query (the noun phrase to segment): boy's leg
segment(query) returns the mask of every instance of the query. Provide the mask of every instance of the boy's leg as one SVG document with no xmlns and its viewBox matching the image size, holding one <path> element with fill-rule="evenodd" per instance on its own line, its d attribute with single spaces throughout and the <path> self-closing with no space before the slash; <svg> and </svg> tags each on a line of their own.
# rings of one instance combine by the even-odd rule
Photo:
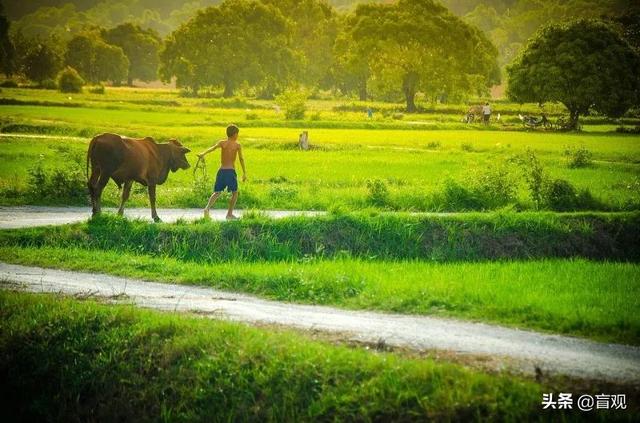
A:
<svg viewBox="0 0 640 423">
<path fill-rule="evenodd" d="M 204 215 L 205 219 L 210 217 L 210 209 L 215 203 L 221 194 L 221 192 L 214 192 L 211 196 L 209 200 L 207 205 L 204 210 Z"/>
<path fill-rule="evenodd" d="M 233 191 L 229 203 L 228 213 L 227 214 L 226 218 L 228 219 L 232 219 L 237 218 L 233 215 L 233 211 L 237 201 L 238 197 L 238 191 Z"/>
</svg>

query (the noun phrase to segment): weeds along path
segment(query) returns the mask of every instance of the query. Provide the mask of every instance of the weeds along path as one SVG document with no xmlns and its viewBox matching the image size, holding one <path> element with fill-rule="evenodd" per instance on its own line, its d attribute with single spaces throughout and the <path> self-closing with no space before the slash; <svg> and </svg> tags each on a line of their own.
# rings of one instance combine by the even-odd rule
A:
<svg viewBox="0 0 640 423">
<path fill-rule="evenodd" d="M 91 207 L 59 207 L 37 206 L 17 206 L 15 207 L 0 207 L 0 229 L 11 229 L 75 223 L 85 221 L 91 217 Z M 191 221 L 202 218 L 203 214 L 203 209 L 158 209 L 158 213 L 164 222 L 173 223 L 180 219 Z M 323 212 L 305 211 L 290 211 L 268 210 L 258 212 L 272 218 L 282 218 L 303 215 L 312 216 L 324 213 Z M 150 208 L 131 208 L 125 210 L 125 217 L 151 221 Z M 211 210 L 211 218 L 215 220 L 225 220 L 226 210 Z M 105 208 L 104 211 L 115 213 L 116 209 Z M 243 211 L 239 210 L 234 213 L 238 216 L 243 216 Z"/>
<path fill-rule="evenodd" d="M 601 343 L 556 335 L 550 335 L 484 324 L 447 319 L 398 315 L 370 312 L 348 311 L 322 306 L 312 306 L 263 300 L 250 296 L 225 292 L 207 288 L 147 282 L 104 275 L 55 270 L 0 263 L 0 280 L 3 288 L 17 288 L 33 292 L 56 292 L 81 298 L 94 297 L 160 310 L 196 313 L 207 317 L 259 324 L 272 324 L 333 333 L 348 340 L 375 343 L 421 351 L 430 350 L 442 350 L 463 355 L 490 356 L 529 374 L 538 366 L 544 373 L 568 375 L 572 377 L 621 383 L 637 383 L 640 378 L 640 347 Z"/>
</svg>

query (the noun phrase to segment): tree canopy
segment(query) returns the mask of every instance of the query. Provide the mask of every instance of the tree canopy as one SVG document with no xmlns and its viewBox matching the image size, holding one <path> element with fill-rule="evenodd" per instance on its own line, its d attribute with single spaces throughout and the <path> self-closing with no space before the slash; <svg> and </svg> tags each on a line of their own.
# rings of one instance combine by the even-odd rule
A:
<svg viewBox="0 0 640 423">
<path fill-rule="evenodd" d="M 160 76 L 165 81 L 170 81 L 175 75 L 178 86 L 188 87 L 197 92 L 200 87 L 222 85 L 225 97 L 233 96 L 235 90 L 244 82 L 256 85 L 265 82 L 269 77 L 281 82 L 286 81 L 291 74 L 294 63 L 294 54 L 292 50 L 289 23 L 276 7 L 254 0 L 227 0 L 219 6 L 210 7 L 201 11 L 191 20 L 169 35 L 161 55 Z"/>
<path fill-rule="evenodd" d="M 155 31 L 148 29 L 143 29 L 139 26 L 131 23 L 125 23 L 111 29 L 101 31 L 102 38 L 108 43 L 121 48 L 129 61 L 129 66 L 127 72 L 127 79 L 128 85 L 132 85 L 134 79 L 138 79 L 147 82 L 157 79 L 157 75 L 159 63 L 159 52 L 161 45 L 161 40 L 159 36 Z"/>
<path fill-rule="evenodd" d="M 107 43 L 100 38 L 99 34 L 92 32 L 75 35 L 68 43 L 65 58 L 65 64 L 77 70 L 84 80 L 96 83 L 104 81 L 112 81 L 117 83 L 128 78 L 129 61 L 122 48 Z"/>
<path fill-rule="evenodd" d="M 570 113 L 570 120 L 573 127 L 577 126 L 579 116 L 588 114 L 591 109 L 608 116 L 618 117 L 625 113 L 632 105 L 637 104 L 640 87 L 640 55 L 609 26 L 600 21 L 590 20 L 579 20 L 566 24 L 558 24 L 547 26 L 536 36 L 508 69 L 509 80 L 508 95 L 512 100 L 519 102 L 559 102 L 565 105 Z"/>
<path fill-rule="evenodd" d="M 366 54 L 373 82 L 381 87 L 402 90 L 409 113 L 416 110 L 415 97 L 417 92 L 421 91 L 433 96 L 443 94 L 452 95 L 456 93 L 482 90 L 497 82 L 499 75 L 496 58 L 498 52 L 481 32 L 465 23 L 450 13 L 440 3 L 430 0 L 400 0 L 391 4 L 363 4 L 356 9 L 352 32 L 353 41 L 360 46 L 360 52 Z"/>
</svg>

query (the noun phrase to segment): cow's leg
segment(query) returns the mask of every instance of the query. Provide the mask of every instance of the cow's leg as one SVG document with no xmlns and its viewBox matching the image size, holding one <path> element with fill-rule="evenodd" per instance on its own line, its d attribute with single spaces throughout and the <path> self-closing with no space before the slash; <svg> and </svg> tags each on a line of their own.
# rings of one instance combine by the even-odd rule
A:
<svg viewBox="0 0 640 423">
<path fill-rule="evenodd" d="M 95 204 L 94 214 L 99 214 L 101 211 L 101 196 L 104 189 L 109 180 L 110 176 L 105 173 L 101 173 L 97 183 L 94 188 Z"/>
<path fill-rule="evenodd" d="M 125 202 L 129 199 L 131 189 L 133 181 L 126 181 L 124 184 L 123 190 L 122 192 L 121 203 L 118 211 L 118 215 L 122 216 L 123 215 Z"/>
<path fill-rule="evenodd" d="M 155 222 L 159 222 L 162 220 L 158 217 L 156 209 L 156 185 L 151 185 L 151 183 L 148 187 L 149 198 L 151 207 L 152 217 Z"/>
<path fill-rule="evenodd" d="M 92 210 L 92 215 L 96 215 L 98 212 L 96 198 L 96 185 L 98 181 L 100 174 L 98 170 L 92 167 L 92 172 L 87 184 L 91 200 Z"/>
</svg>

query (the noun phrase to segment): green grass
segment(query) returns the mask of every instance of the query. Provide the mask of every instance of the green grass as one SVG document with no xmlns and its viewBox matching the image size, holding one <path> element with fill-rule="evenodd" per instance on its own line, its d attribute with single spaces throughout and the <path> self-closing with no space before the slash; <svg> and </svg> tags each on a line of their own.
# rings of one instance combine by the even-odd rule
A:
<svg viewBox="0 0 640 423">
<path fill-rule="evenodd" d="M 489 375 L 428 359 L 409 359 L 386 353 L 372 353 L 310 341 L 292 332 L 273 333 L 224 322 L 167 315 L 120 306 L 108 306 L 43 295 L 9 293 L 2 291 L 0 296 L 0 372 L 3 382 L 0 386 L 0 401 L 3 415 L 11 420 L 104 421 L 331 421 L 356 420 L 370 421 L 479 420 L 512 420 L 532 418 L 540 412 L 542 386 L 507 375 Z M 610 416 L 622 419 L 627 416 L 612 412 Z"/>
<path fill-rule="evenodd" d="M 196 263 L 168 257 L 75 248 L 4 248 L 0 249 L 0 260 L 13 263 L 110 274 L 147 280 L 205 286 L 236 292 L 246 292 L 275 300 L 339 306 L 345 308 L 462 318 L 578 336 L 604 341 L 640 345 L 640 268 L 639 264 L 574 260 L 545 260 L 442 264 L 411 261 L 369 261 L 346 259 L 293 262 L 225 262 L 212 264 Z"/>
<path fill-rule="evenodd" d="M 536 152 L 550 177 L 567 179 L 579 190 L 589 189 L 596 200 L 580 207 L 593 210 L 635 210 L 640 208 L 640 136 L 607 132 L 585 132 L 577 134 L 513 131 L 518 128 L 495 125 L 488 129 L 465 126 L 450 120 L 452 115 L 432 113 L 407 117 L 402 122 L 380 116 L 369 122 L 363 113 L 333 111 L 351 101 L 310 101 L 310 114 L 321 112 L 320 120 L 289 122 L 276 115 L 270 102 L 247 99 L 185 99 L 170 91 L 117 89 L 103 95 L 83 94 L 69 98 L 59 93 L 39 90 L 7 90 L 2 93 L 9 100 L 26 104 L 0 105 L 2 131 L 46 135 L 51 138 L 0 138 L 3 164 L 0 168 L 0 204 L 68 204 L 68 199 L 46 199 L 28 194 L 28 170 L 40 160 L 49 168 L 84 160 L 88 141 L 95 134 L 108 131 L 134 136 L 153 136 L 160 141 L 176 137 L 195 151 L 187 157 L 194 163 L 195 152 L 201 151 L 223 136 L 224 126 L 231 121 L 239 123 L 249 171 L 249 181 L 241 186 L 240 208 L 314 209 L 328 210 L 337 205 L 353 209 L 374 207 L 410 211 L 460 211 L 464 208 L 442 196 L 446 179 L 451 179 L 466 184 L 469 179 L 478 180 L 484 170 L 496 164 L 505 163 L 514 180 L 516 197 L 503 205 L 520 209 L 533 209 L 533 204 L 522 177 L 522 169 L 512 161 L 529 147 Z M 218 160 L 212 157 L 208 162 L 210 177 L 196 188 L 191 171 L 172 174 L 166 184 L 159 189 L 159 205 L 163 207 L 204 207 Z M 594 165 L 583 169 L 569 169 L 563 153 L 567 147 L 585 147 L 594 154 Z M 371 203 L 367 183 L 371 179 L 380 179 L 388 186 L 389 195 L 384 205 Z M 296 151 L 296 141 L 301 129 L 308 129 L 314 150 L 307 152 Z M 105 193 L 106 205 L 117 205 L 119 193 L 111 183 Z M 143 206 L 148 203 L 143 189 L 136 189 L 129 205 Z M 260 115 L 258 120 L 245 120 L 248 112 Z M 605 125 L 594 125 L 590 129 L 612 129 Z M 372 104 L 378 108 L 396 107 L 388 104 Z M 485 203 L 474 209 L 496 207 Z M 64 102 L 78 107 L 55 106 Z M 461 111 L 465 105 L 448 107 Z M 500 105 L 513 110 L 514 105 Z M 80 136 L 71 139 L 60 136 Z"/>
<path fill-rule="evenodd" d="M 575 257 L 603 260 L 640 261 L 640 213 L 599 214 L 595 213 L 560 214 L 548 213 L 476 213 L 445 216 L 389 214 L 374 215 L 356 214 L 333 214 L 313 218 L 295 217 L 274 220 L 257 216 L 230 222 L 204 222 L 169 224 L 153 224 L 104 215 L 84 223 L 64 226 L 6 230 L 0 232 L 0 246 L 61 247 L 75 247 L 141 253 L 200 262 L 279 260 L 297 260 L 340 257 L 395 260 L 402 259 L 416 259 L 432 261 L 477 261 L 502 259 L 566 258 Z"/>
</svg>

